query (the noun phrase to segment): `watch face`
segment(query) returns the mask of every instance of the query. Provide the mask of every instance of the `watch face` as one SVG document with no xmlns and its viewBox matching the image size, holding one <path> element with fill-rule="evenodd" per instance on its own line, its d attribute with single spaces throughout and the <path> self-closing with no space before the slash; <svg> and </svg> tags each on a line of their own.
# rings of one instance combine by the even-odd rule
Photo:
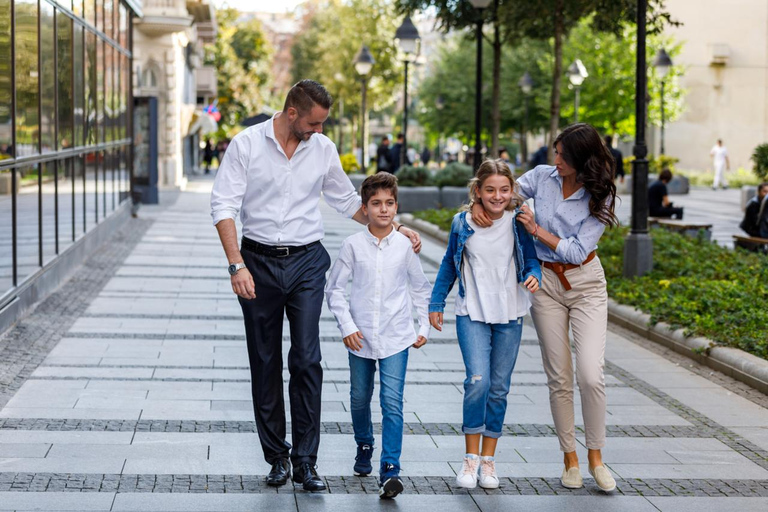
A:
<svg viewBox="0 0 768 512">
<path fill-rule="evenodd" d="M 233 264 L 228 267 L 228 270 L 230 274 L 231 275 L 235 275 L 237 272 L 237 265 L 235 264 Z"/>
</svg>

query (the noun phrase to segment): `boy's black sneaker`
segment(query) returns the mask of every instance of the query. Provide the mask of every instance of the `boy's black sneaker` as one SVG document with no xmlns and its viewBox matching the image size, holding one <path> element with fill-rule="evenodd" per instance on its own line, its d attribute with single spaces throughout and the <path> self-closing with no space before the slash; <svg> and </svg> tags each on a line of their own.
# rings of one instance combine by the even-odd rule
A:
<svg viewBox="0 0 768 512">
<path fill-rule="evenodd" d="M 357 449 L 357 454 L 355 458 L 355 464 L 353 470 L 357 476 L 368 476 L 372 471 L 371 461 L 374 449 L 370 444 L 358 444 Z"/>
<path fill-rule="evenodd" d="M 382 499 L 393 499 L 404 490 L 403 484 L 399 476 L 399 468 L 398 468 L 392 464 L 387 463 L 382 466 L 380 481 L 379 496 Z"/>
</svg>

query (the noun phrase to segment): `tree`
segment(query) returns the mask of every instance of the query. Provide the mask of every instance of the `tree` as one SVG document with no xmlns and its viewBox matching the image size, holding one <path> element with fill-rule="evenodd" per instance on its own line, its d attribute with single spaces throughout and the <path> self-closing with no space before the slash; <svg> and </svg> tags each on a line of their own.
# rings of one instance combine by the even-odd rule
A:
<svg viewBox="0 0 768 512">
<path fill-rule="evenodd" d="M 361 79 L 354 67 L 353 61 L 362 44 L 367 45 L 375 61 L 372 71 L 365 77 L 367 89 L 367 108 L 371 111 L 381 111 L 394 102 L 394 91 L 402 85 L 402 65 L 398 59 L 393 37 L 398 24 L 390 0 L 321 0 L 310 4 L 310 11 L 305 18 L 304 25 L 292 48 L 294 79 L 311 78 L 325 85 L 337 99 L 343 98 L 345 111 L 358 119 L 361 109 Z"/>
<path fill-rule="evenodd" d="M 590 74 L 581 87 L 581 106 L 578 119 L 593 125 L 604 133 L 628 136 L 635 136 L 635 93 L 636 29 L 634 24 L 624 23 L 618 36 L 612 32 L 602 32 L 595 30 L 593 17 L 582 19 L 572 30 L 565 45 L 564 58 L 567 63 L 580 58 Z M 679 79 L 683 71 L 680 66 L 673 66 L 665 79 L 665 114 L 667 121 L 673 121 L 682 113 L 684 93 L 680 88 Z M 649 100 L 648 106 L 649 122 L 660 126 L 660 78 L 651 68 L 648 83 Z M 652 62 L 657 51 L 663 46 L 673 59 L 681 52 L 681 45 L 668 36 L 653 34 L 648 37 L 647 61 Z M 563 97 L 562 119 L 566 121 L 573 118 L 574 91 L 568 87 L 562 89 Z"/>
<path fill-rule="evenodd" d="M 271 60 L 272 51 L 265 37 L 259 21 L 255 19 L 242 23 L 237 22 L 240 14 L 237 10 L 230 8 L 218 9 L 216 15 L 219 29 L 216 41 L 206 47 L 206 64 L 216 66 L 217 76 L 219 109 L 222 115 L 220 123 L 219 136 L 224 137 L 228 130 L 239 125 L 242 119 L 259 113 L 268 101 L 269 68 Z"/>
<path fill-rule="evenodd" d="M 473 73 L 462 73 L 461 70 L 473 68 L 476 57 L 474 47 L 464 44 L 462 33 L 448 38 L 439 49 L 418 91 L 419 102 L 422 106 L 418 118 L 430 137 L 455 136 L 468 143 L 474 139 L 474 117 L 467 106 L 472 104 L 475 92 L 475 77 Z M 531 98 L 528 126 L 529 130 L 545 128 L 548 121 L 546 96 L 550 93 L 548 77 L 550 68 L 549 49 L 545 42 L 532 40 L 521 40 L 515 47 L 503 47 L 500 58 L 500 82 L 508 85 L 500 89 L 499 100 L 499 134 L 519 132 L 523 125 L 525 98 L 517 83 L 526 71 L 530 73 L 536 85 Z M 494 109 L 493 101 L 484 96 L 481 115 L 486 119 Z M 491 66 L 483 65 L 484 83 L 488 81 L 494 72 Z M 494 58 L 492 52 L 484 52 L 484 65 Z M 443 108 L 437 108 L 438 102 Z"/>
</svg>

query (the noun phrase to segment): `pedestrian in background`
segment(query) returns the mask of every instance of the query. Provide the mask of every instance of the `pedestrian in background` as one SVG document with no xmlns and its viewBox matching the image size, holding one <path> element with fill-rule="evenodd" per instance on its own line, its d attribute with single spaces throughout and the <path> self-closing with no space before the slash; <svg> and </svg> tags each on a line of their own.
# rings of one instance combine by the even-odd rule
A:
<svg viewBox="0 0 768 512">
<path fill-rule="evenodd" d="M 211 165 L 214 155 L 214 147 L 212 142 L 210 138 L 205 141 L 206 143 L 203 152 L 203 159 L 205 166 L 205 174 L 209 174 Z"/>
<path fill-rule="evenodd" d="M 392 157 L 389 145 L 389 139 L 386 135 L 382 137 L 381 142 L 376 151 L 377 165 L 376 172 L 392 172 Z"/>
<path fill-rule="evenodd" d="M 727 148 L 723 145 L 722 140 L 718 139 L 716 143 L 711 150 L 709 154 L 713 157 L 714 179 L 712 189 L 715 190 L 722 184 L 723 189 L 729 188 L 725 176 L 725 171 L 730 169 L 729 157 Z"/>
<path fill-rule="evenodd" d="M 683 207 L 675 207 L 668 197 L 668 193 L 667 184 L 671 181 L 673 176 L 670 170 L 665 168 L 661 172 L 658 179 L 648 188 L 648 201 L 649 215 L 653 217 L 666 218 L 670 218 L 674 217 L 678 220 L 682 220 L 683 216 Z"/>
<path fill-rule="evenodd" d="M 614 159 L 596 130 L 590 124 L 578 123 L 568 127 L 555 139 L 555 166 L 544 165 L 536 167 L 519 178 L 520 195 L 525 199 L 534 198 L 536 215 L 524 204 L 517 219 L 534 238 L 538 259 L 543 262 L 541 290 L 532 297 L 532 316 L 538 337 L 549 388 L 551 410 L 565 465 L 561 478 L 563 487 L 575 489 L 583 486 L 576 449 L 573 390 L 574 373 L 569 331 L 572 331 L 576 365 L 576 377 L 580 391 L 590 472 L 600 489 L 607 492 L 616 489 L 615 479 L 603 464 L 601 451 L 605 444 L 606 397 L 605 392 L 604 361 L 607 331 L 607 294 L 605 274 L 596 253 L 597 245 L 606 227 L 620 224 L 614 212 L 616 189 L 614 182 Z M 482 206 L 476 205 L 472 209 L 473 217 L 478 225 L 491 226 L 491 220 Z"/>
<path fill-rule="evenodd" d="M 400 132 L 397 136 L 397 141 L 390 150 L 391 157 L 390 164 L 390 172 L 394 174 L 398 171 L 402 164 L 406 165 L 410 165 L 407 159 L 407 153 L 406 148 L 403 147 L 404 139 L 404 134 Z M 404 162 L 401 162 L 401 152 L 405 152 Z"/>
<path fill-rule="evenodd" d="M 606 135 L 604 140 L 610 152 L 614 159 L 616 172 L 614 177 L 619 179 L 620 183 L 624 183 L 625 177 L 624 165 L 623 160 L 623 155 L 619 149 L 613 147 L 613 141 L 612 136 Z"/>
</svg>

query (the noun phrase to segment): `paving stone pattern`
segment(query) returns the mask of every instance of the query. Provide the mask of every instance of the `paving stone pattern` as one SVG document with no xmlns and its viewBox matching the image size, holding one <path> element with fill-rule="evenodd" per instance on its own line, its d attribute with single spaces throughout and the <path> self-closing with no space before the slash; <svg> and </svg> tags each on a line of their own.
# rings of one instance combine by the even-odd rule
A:
<svg viewBox="0 0 768 512">
<path fill-rule="evenodd" d="M 206 210 L 210 181 L 192 181 L 176 203 L 146 208 L 112 242 L 92 256 L 67 284 L 40 304 L 32 314 L 0 338 L 0 510 L 344 510 L 370 509 L 378 491 L 376 477 L 353 477 L 354 439 L 350 420 L 347 355 L 340 343 L 335 321 L 325 306 L 319 328 L 325 368 L 319 471 L 329 490 L 311 500 L 298 486 L 266 487 L 264 477 L 269 468 L 263 460 L 252 415 L 247 360 L 240 310 L 223 270 L 225 261 Z M 617 327 L 611 325 L 605 366 L 608 399 L 606 465 L 617 477 L 618 488 L 612 497 L 602 494 L 588 475 L 579 397 L 575 394 L 578 449 L 586 486 L 570 491 L 559 484 L 562 462 L 549 409 L 549 399 L 534 330 L 527 320 L 496 460 L 502 484 L 499 490 L 463 490 L 454 485 L 463 450 L 461 411 L 464 373 L 450 305 L 443 333 L 433 332 L 426 347 L 411 352 L 405 396 L 402 474 L 406 491 L 396 502 L 401 509 L 507 510 L 521 507 L 534 510 L 767 510 L 768 502 L 768 398 Z M 343 238 L 361 228 L 322 206 L 327 230 L 324 245 L 334 258 Z M 425 238 L 421 259 L 426 275 L 433 281 L 445 247 Z M 374 431 L 380 444 L 381 416 L 376 392 L 373 405 Z M 285 323 L 284 356 L 291 345 Z"/>
</svg>

